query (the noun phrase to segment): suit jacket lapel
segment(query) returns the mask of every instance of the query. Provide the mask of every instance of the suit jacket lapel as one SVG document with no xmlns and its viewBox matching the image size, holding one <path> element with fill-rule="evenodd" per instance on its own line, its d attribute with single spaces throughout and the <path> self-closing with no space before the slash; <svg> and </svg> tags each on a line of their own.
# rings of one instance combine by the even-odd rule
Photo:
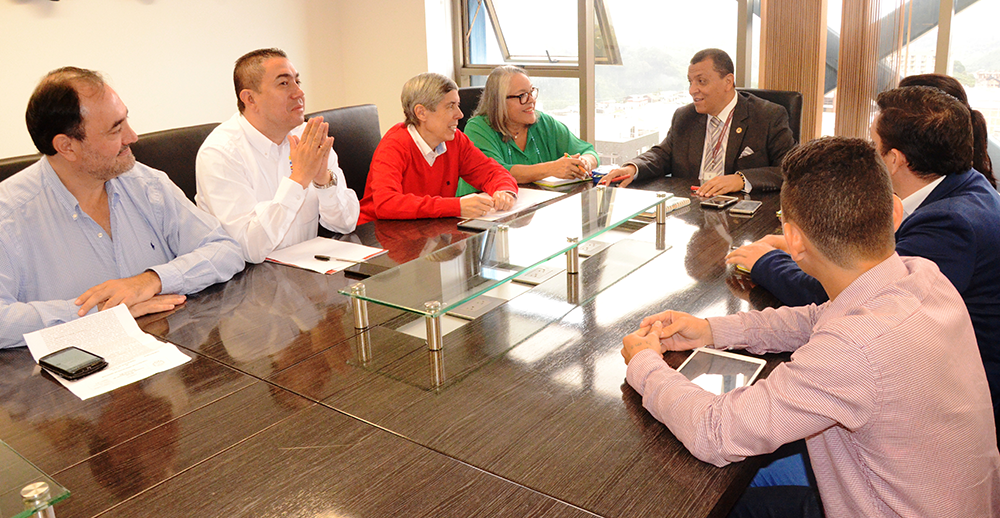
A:
<svg viewBox="0 0 1000 518">
<path fill-rule="evenodd" d="M 687 152 L 689 163 L 693 164 L 694 178 L 699 177 L 704 155 L 704 149 L 707 127 L 707 115 L 703 114 L 697 114 L 694 118 L 695 123 L 693 127 L 691 138 L 688 140 L 690 147 Z"/>
<path fill-rule="evenodd" d="M 733 119 L 730 126 L 726 149 L 725 174 L 734 174 L 736 170 L 736 161 L 743 148 L 743 141 L 746 134 L 749 122 L 749 115 L 746 98 L 736 92 L 737 102 L 733 112 Z"/>
</svg>

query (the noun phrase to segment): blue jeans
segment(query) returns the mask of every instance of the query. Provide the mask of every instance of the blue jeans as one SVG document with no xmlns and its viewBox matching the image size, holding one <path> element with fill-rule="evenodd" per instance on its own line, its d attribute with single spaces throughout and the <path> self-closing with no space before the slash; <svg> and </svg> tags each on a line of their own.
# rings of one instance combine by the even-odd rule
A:
<svg viewBox="0 0 1000 518">
<path fill-rule="evenodd" d="M 775 518 L 786 517 L 821 518 L 823 514 L 821 503 L 809 460 L 804 441 L 797 441 L 786 445 L 769 455 L 765 465 L 761 467 L 748 488 L 734 507 L 730 514 L 730 518 Z"/>
</svg>

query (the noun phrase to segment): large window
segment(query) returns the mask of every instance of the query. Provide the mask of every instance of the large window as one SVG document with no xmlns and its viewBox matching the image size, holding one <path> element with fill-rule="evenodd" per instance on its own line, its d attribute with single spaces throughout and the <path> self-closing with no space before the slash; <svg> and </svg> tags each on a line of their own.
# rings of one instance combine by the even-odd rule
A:
<svg viewBox="0 0 1000 518">
<path fill-rule="evenodd" d="M 955 14 L 952 24 L 951 53 L 952 75 L 963 83 L 969 98 L 970 105 L 984 114 L 991 139 L 1000 142 L 1000 34 L 997 30 L 997 23 L 1000 18 L 1000 0 L 980 0 Z M 1000 166 L 998 162 L 993 163 L 994 171 Z"/>
<path fill-rule="evenodd" d="M 735 56 L 738 1 L 732 0 L 704 0 L 697 2 L 626 0 L 594 0 L 595 46 L 595 143 L 604 163 L 621 163 L 646 150 L 664 138 L 676 109 L 690 102 L 686 75 L 690 57 L 701 48 L 719 47 Z M 540 92 L 537 108 L 560 120 L 579 136 L 580 119 L 580 80 L 558 70 L 577 66 L 578 0 L 555 0 L 533 3 L 527 13 L 524 3 L 507 0 L 466 0 L 463 6 L 468 28 L 463 37 L 466 67 L 511 63 L 526 66 Z M 473 76 L 472 84 L 482 84 L 482 76 Z M 701 23 L 710 17 L 710 23 Z"/>
<path fill-rule="evenodd" d="M 577 33 L 578 29 L 577 0 L 549 0 L 527 4 L 523 1 L 501 0 L 469 0 L 466 7 L 470 26 L 463 42 L 470 51 L 466 64 L 493 66 L 508 63 L 553 65 L 574 65 L 578 63 Z M 593 0 L 595 16 L 595 60 L 597 64 L 620 64 L 621 60 L 614 29 L 605 6 L 606 0 Z"/>
<path fill-rule="evenodd" d="M 604 163 L 623 163 L 662 140 L 670 126 L 675 110 L 691 102 L 688 92 L 687 71 L 691 57 L 699 50 L 706 48 L 720 48 L 735 57 L 736 44 L 737 2 L 733 0 L 701 0 L 697 2 L 617 0 L 605 0 L 614 23 L 622 58 L 621 66 L 598 66 L 595 71 L 596 91 L 596 147 Z"/>
<path fill-rule="evenodd" d="M 758 15 L 748 16 L 749 29 L 738 27 L 741 6 L 754 6 L 756 0 L 702 0 L 694 3 L 671 0 L 584 0 L 594 7 L 594 63 L 578 63 L 579 0 L 549 0 L 527 4 L 510 0 L 454 0 L 464 16 L 460 73 L 478 85 L 493 66 L 507 62 L 526 66 L 540 92 L 539 106 L 577 133 L 588 109 L 594 110 L 592 139 L 605 162 L 620 163 L 660 141 L 669 128 L 674 110 L 690 102 L 687 92 L 686 71 L 690 57 L 701 48 L 716 47 L 727 51 L 737 61 L 737 38 L 746 30 L 750 31 L 751 64 L 747 67 L 748 86 L 757 87 L 760 20 Z M 1000 19 L 1000 0 L 953 0 L 956 12 L 952 20 L 949 72 L 965 84 L 972 106 L 985 114 L 993 141 L 1000 140 L 1000 35 L 996 30 L 996 20 Z M 871 2 L 882 19 L 879 26 L 888 33 L 898 12 L 904 17 L 904 48 L 897 53 L 887 37 L 879 51 L 884 70 L 899 70 L 900 76 L 932 72 L 942 66 L 936 62 L 940 0 L 884 0 Z M 842 0 L 828 0 L 828 64 L 822 135 L 835 134 L 834 115 Z M 581 98 L 581 78 L 589 78 L 594 80 L 594 99 Z M 887 79 L 880 88 L 891 86 L 894 75 L 880 72 Z"/>
</svg>

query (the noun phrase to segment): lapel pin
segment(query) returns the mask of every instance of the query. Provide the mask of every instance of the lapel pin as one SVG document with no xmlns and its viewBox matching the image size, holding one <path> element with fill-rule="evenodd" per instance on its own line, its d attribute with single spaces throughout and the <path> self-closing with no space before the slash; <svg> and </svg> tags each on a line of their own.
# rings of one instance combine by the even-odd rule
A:
<svg viewBox="0 0 1000 518">
<path fill-rule="evenodd" d="M 737 134 L 742 133 L 743 128 L 742 127 L 738 127 L 737 126 L 736 131 Z"/>
</svg>

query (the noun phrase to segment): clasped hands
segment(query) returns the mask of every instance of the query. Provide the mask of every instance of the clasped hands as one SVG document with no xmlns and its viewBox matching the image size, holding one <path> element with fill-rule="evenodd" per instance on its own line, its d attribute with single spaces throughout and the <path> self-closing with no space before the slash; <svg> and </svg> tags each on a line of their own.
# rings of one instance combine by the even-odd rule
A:
<svg viewBox="0 0 1000 518">
<path fill-rule="evenodd" d="M 177 294 L 157 294 L 163 288 L 159 277 L 153 270 L 148 270 L 138 275 L 126 278 L 110 280 L 90 288 L 77 298 L 74 303 L 79 306 L 78 316 L 83 317 L 95 307 L 100 311 L 111 308 L 123 303 L 128 307 L 132 316 L 137 317 L 147 314 L 171 310 L 185 301 L 187 297 Z"/>
<path fill-rule="evenodd" d="M 323 121 L 323 117 L 310 118 L 300 137 L 289 135 L 291 170 L 290 179 L 297 182 L 304 188 L 308 188 L 310 182 L 314 182 L 318 185 L 326 185 L 331 179 L 328 167 L 328 162 L 334 139 L 328 135 L 329 124 Z"/>
<path fill-rule="evenodd" d="M 461 217 L 466 218 L 472 218 L 484 216 L 491 210 L 504 211 L 512 208 L 516 200 L 513 194 L 508 191 L 497 191 L 491 196 L 485 193 L 476 193 L 467 195 L 460 198 Z"/>
<path fill-rule="evenodd" d="M 642 320 L 639 329 L 623 337 L 623 346 L 621 353 L 627 365 L 638 352 L 647 349 L 651 350 L 661 355 L 667 351 L 682 351 L 715 344 L 709 322 L 705 319 L 695 317 L 686 313 L 670 310 L 649 316 Z"/>
</svg>

